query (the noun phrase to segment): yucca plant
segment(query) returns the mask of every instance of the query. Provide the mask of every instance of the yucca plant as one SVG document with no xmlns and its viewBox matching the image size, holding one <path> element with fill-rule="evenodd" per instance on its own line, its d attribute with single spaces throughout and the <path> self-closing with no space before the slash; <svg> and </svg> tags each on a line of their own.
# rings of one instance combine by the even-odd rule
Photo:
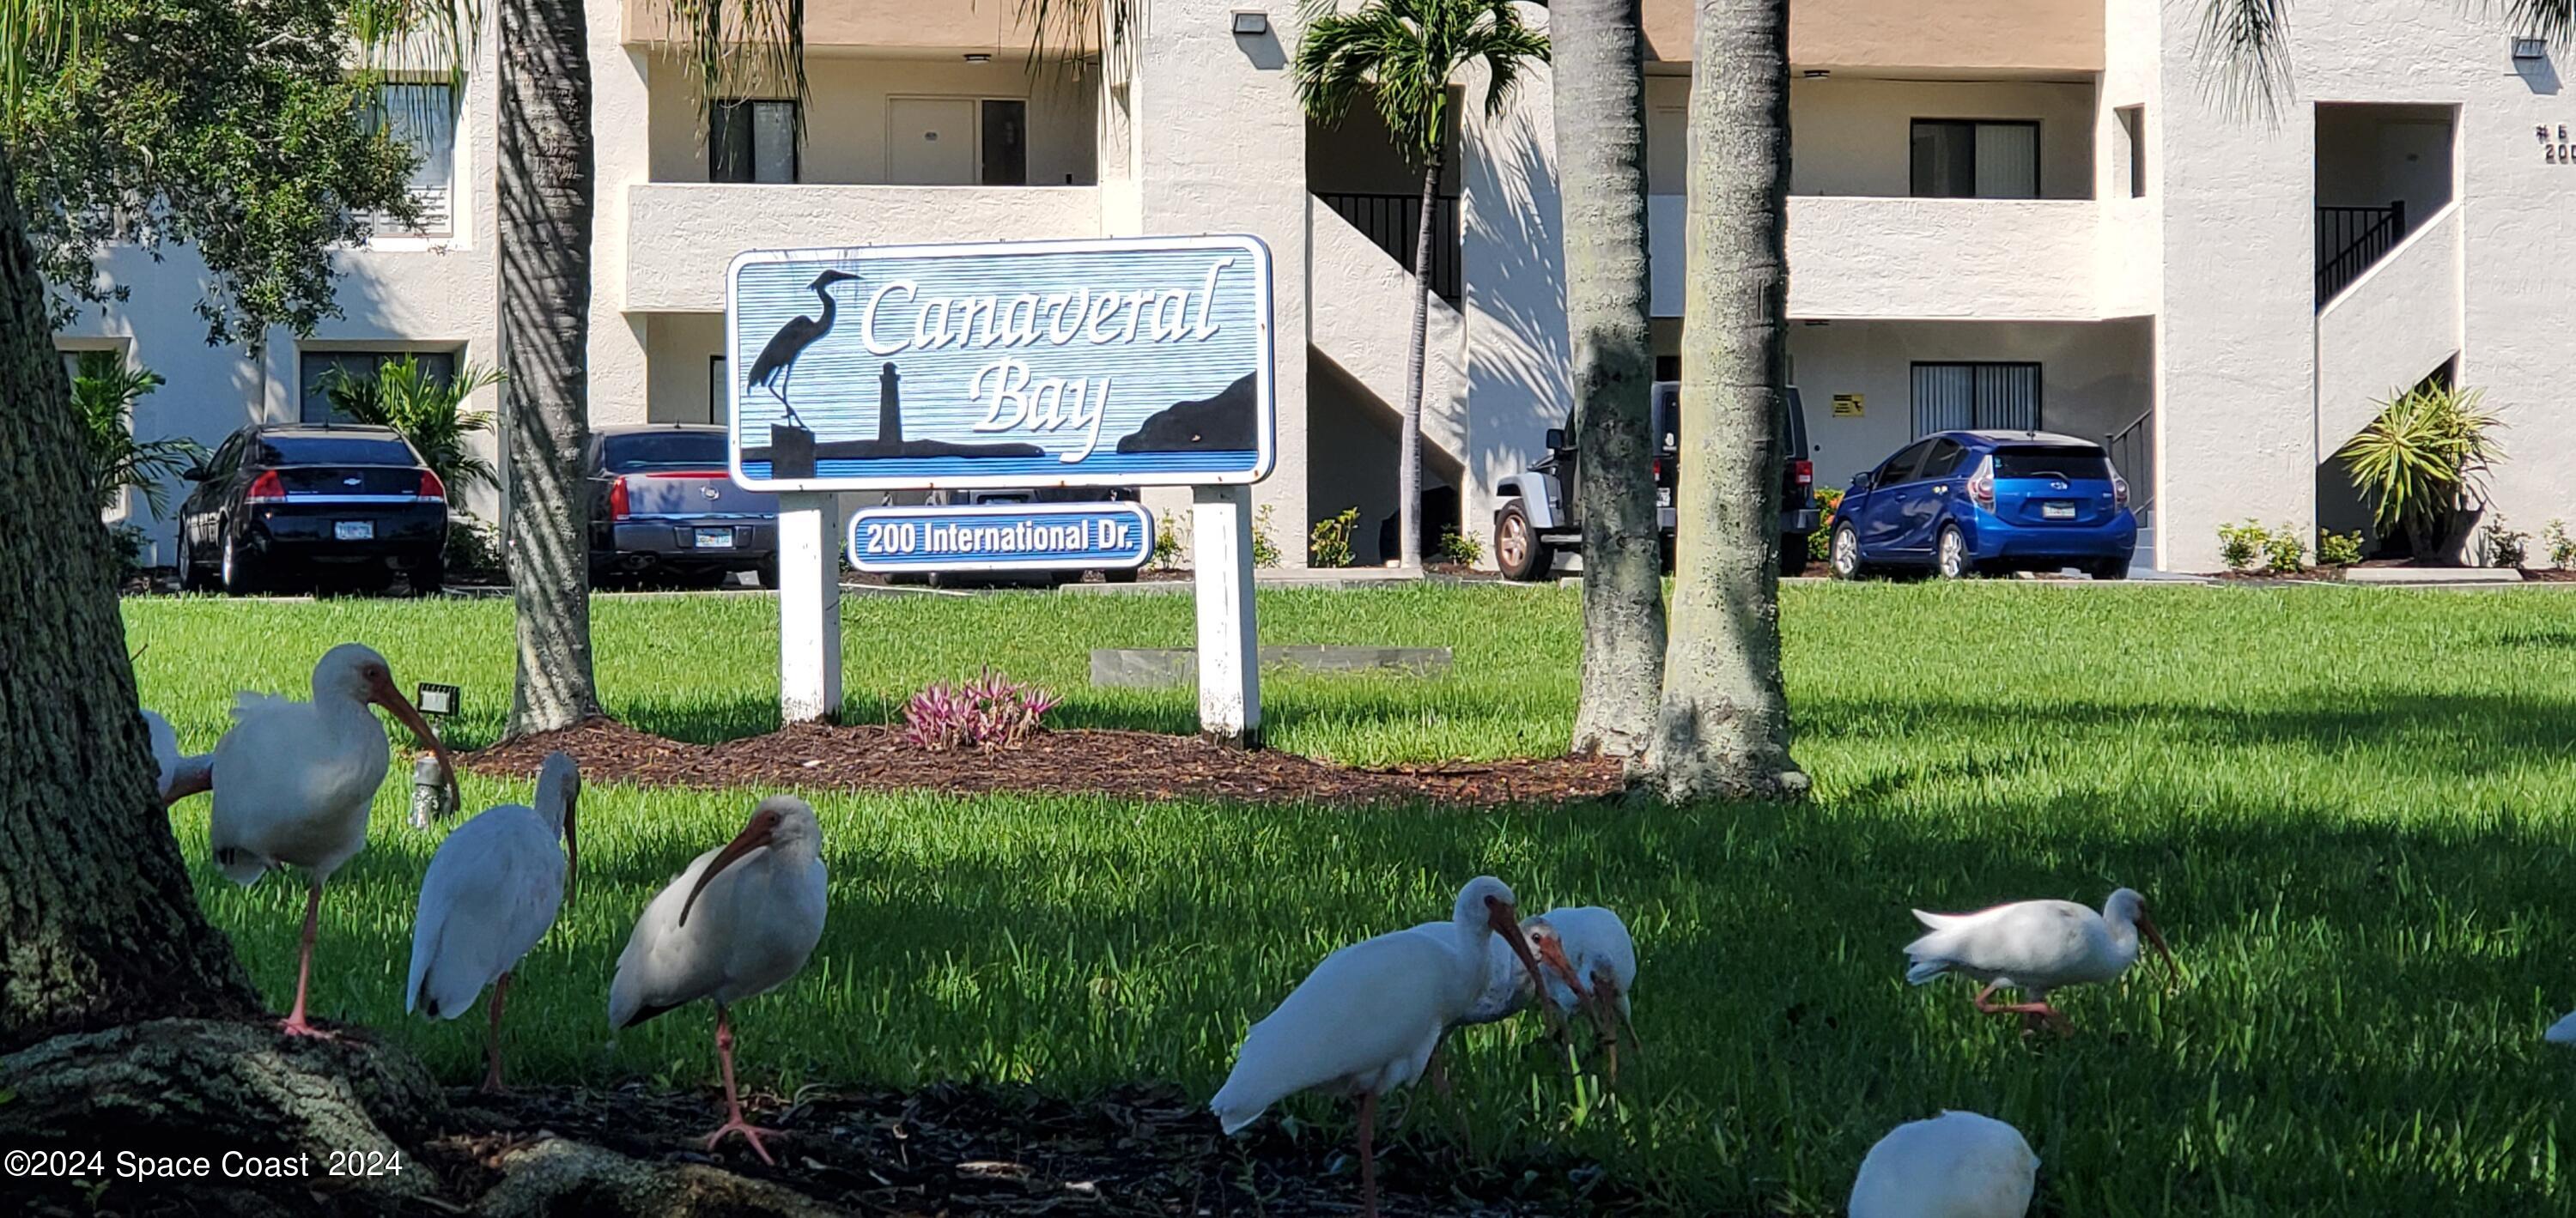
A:
<svg viewBox="0 0 2576 1218">
<path fill-rule="evenodd" d="M 476 391 L 505 380 L 498 370 L 468 363 L 452 379 L 435 377 L 413 356 L 407 354 L 380 366 L 373 376 L 349 376 L 334 368 L 324 388 L 333 409 L 359 422 L 390 427 L 404 435 L 442 482 L 455 490 L 474 485 L 498 489 L 495 467 L 472 452 L 468 437 L 491 430 L 491 413 L 463 410 L 463 403 Z"/>
<path fill-rule="evenodd" d="M 2434 558 L 2461 513 L 2475 510 L 2485 502 L 2485 474 L 2502 451 L 2493 434 L 2504 426 L 2498 416 L 2482 407 L 2482 390 L 2426 384 L 2388 399 L 2375 419 L 2336 453 L 2358 489 L 2373 501 L 2376 524 L 2383 534 L 2404 536 L 2417 558 Z"/>
<path fill-rule="evenodd" d="M 90 351 L 79 354 L 72 384 L 72 404 L 83 425 L 82 435 L 88 464 L 88 485 L 95 510 L 102 515 L 114 508 L 118 495 L 128 487 L 141 492 L 156 518 L 167 510 L 166 482 L 202 459 L 204 449 L 185 437 L 137 440 L 130 424 L 135 403 L 165 383 L 163 377 L 143 367 L 128 364 L 118 352 Z"/>
</svg>

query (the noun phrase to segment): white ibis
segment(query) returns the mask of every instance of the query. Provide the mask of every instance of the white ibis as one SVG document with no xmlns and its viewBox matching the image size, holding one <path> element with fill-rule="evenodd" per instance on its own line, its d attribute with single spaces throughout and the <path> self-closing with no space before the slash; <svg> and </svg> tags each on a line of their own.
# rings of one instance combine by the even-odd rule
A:
<svg viewBox="0 0 2576 1218">
<path fill-rule="evenodd" d="M 158 792 L 165 807 L 183 798 L 209 790 L 211 786 L 212 754 L 187 755 L 181 752 L 175 730 L 162 715 L 144 708 L 140 713 L 146 723 L 158 774 Z"/>
<path fill-rule="evenodd" d="M 499 1026 L 516 964 L 541 941 L 556 919 L 570 879 L 577 876 L 577 809 L 581 780 L 573 758 L 557 750 L 543 759 L 534 804 L 496 804 L 451 832 L 440 845 L 426 871 L 419 896 L 405 1002 L 406 1013 L 419 1010 L 432 1019 L 453 1019 L 468 1011 L 487 984 L 494 989 L 488 1015 L 486 1092 L 502 1090 Z"/>
<path fill-rule="evenodd" d="M 213 800 L 209 825 L 210 853 L 223 874 L 247 887 L 271 869 L 292 865 L 306 870 L 309 882 L 295 1003 L 282 1027 L 288 1035 L 328 1037 L 306 1021 L 307 992 L 323 885 L 336 870 L 364 847 L 370 803 L 387 772 L 389 756 L 386 729 L 368 709 L 370 703 L 386 708 L 441 759 L 453 796 L 455 769 L 443 743 L 395 685 L 384 657 L 361 644 L 343 643 L 326 652 L 312 671 L 310 703 L 245 691 L 232 711 L 236 723 L 219 741 L 212 758 Z"/>
<path fill-rule="evenodd" d="M 1946 1111 L 1937 1117 L 1899 1125 L 1873 1146 L 1863 1160 L 1848 1207 L 1850 1218 L 2024 1218 L 2032 1199 L 2039 1160 L 2019 1131 L 2007 1123 L 1971 1112 Z"/>
<path fill-rule="evenodd" d="M 766 388 L 785 412 L 785 421 L 797 428 L 807 427 L 788 402 L 786 393 L 794 364 L 804 350 L 828 334 L 836 322 L 837 304 L 829 289 L 833 284 L 857 279 L 858 275 L 837 269 L 826 269 L 808 286 L 822 301 L 820 317 L 800 315 L 785 323 L 764 345 L 747 371 L 746 387 Z"/>
<path fill-rule="evenodd" d="M 1470 1012 L 1486 988 L 1488 943 L 1500 933 L 1534 978 L 1538 967 L 1520 934 L 1515 896 L 1500 880 L 1487 876 L 1474 879 L 1459 892 L 1445 936 L 1415 928 L 1382 935 L 1331 952 L 1267 1017 L 1250 1026 L 1228 1079 L 1208 1105 L 1228 1135 L 1245 1127 L 1281 1098 L 1309 1089 L 1326 1089 L 1356 1098 L 1364 1213 L 1376 1215 L 1376 1193 L 1372 1136 L 1377 1097 L 1419 1078 L 1444 1032 Z"/>
<path fill-rule="evenodd" d="M 820 939 L 826 915 L 826 871 L 820 857 L 821 831 L 808 803 L 789 795 L 763 799 L 742 831 L 726 845 L 700 855 L 646 906 L 619 960 L 610 995 L 611 1028 L 628 1028 L 692 1001 L 712 1000 L 717 1013 L 716 1037 L 729 1118 L 705 1140 L 710 1151 L 728 1134 L 740 1133 L 763 1162 L 774 1163 L 761 1138 L 779 1133 L 746 1122 L 735 1082 L 729 1012 L 731 1004 L 779 986 L 800 971 Z"/>
<path fill-rule="evenodd" d="M 2140 955 L 2140 935 L 2153 944 L 2177 979 L 2183 974 L 2137 891 L 2123 888 L 2112 893 L 2100 913 L 2071 902 L 2056 900 L 2023 901 L 1965 914 L 1912 913 L 1930 931 L 1907 946 L 1909 983 L 1921 985 L 1945 973 L 1959 973 L 1986 983 L 1973 999 L 1977 1010 L 1990 1015 L 2021 1014 L 2026 1027 L 2052 1021 L 2064 1032 L 2072 1029 L 2065 1016 L 2047 1003 L 2048 993 L 2063 986 L 2114 980 L 2130 968 Z M 1995 990 L 2006 987 L 2021 989 L 2028 1001 L 2007 1004 L 1990 1001 Z"/>
<path fill-rule="evenodd" d="M 2576 1044 L 2576 1013 L 2570 1013 L 2551 1026 L 2544 1034 L 2545 1042 L 2561 1044 Z"/>
<path fill-rule="evenodd" d="M 1623 1033 L 1632 1047 L 1638 1042 L 1630 1018 L 1630 998 L 1637 969 L 1634 942 L 1621 919 L 1613 911 L 1599 906 L 1551 910 L 1523 923 L 1522 930 L 1540 964 L 1549 1006 L 1567 1018 L 1579 1009 L 1589 1014 L 1606 1055 L 1606 1077 L 1615 1086 L 1618 1049 Z"/>
</svg>

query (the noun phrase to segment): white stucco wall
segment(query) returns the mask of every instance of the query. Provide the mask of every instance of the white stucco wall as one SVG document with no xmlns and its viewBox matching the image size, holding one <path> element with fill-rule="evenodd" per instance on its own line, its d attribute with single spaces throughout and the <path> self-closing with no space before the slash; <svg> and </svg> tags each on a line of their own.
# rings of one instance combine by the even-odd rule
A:
<svg viewBox="0 0 2576 1218">
<path fill-rule="evenodd" d="M 2461 209 L 2448 207 L 2429 218 L 2396 249 L 2338 295 L 2318 315 L 2316 334 L 2318 380 L 2316 445 L 2321 459 L 2326 459 L 2378 415 L 2382 403 L 2416 385 L 2461 350 Z"/>
<path fill-rule="evenodd" d="M 1839 74 L 1829 77 L 1791 79 L 1792 195 L 1903 197 L 1911 195 L 1911 126 L 1914 119 L 2028 120 L 2039 123 L 2039 198 L 2080 200 L 2094 195 L 2095 88 L 2090 81 L 1888 79 Z M 1681 194 L 1687 166 L 1686 113 L 1690 82 L 1687 76 L 1656 76 L 1648 85 L 1650 193 Z"/>
<path fill-rule="evenodd" d="M 1834 317 L 2091 320 L 2105 314 L 2096 276 L 2099 211 L 2091 201 L 1792 196 L 1789 201 L 1790 316 L 1804 318 Z M 1651 315 L 1679 317 L 1685 288 L 1685 196 L 1649 196 Z"/>
</svg>

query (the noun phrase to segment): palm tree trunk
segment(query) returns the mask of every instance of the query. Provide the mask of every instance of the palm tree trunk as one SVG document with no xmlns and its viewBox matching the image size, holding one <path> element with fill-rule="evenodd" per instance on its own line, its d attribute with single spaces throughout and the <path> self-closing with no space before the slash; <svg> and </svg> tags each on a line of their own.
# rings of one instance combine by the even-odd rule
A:
<svg viewBox="0 0 2576 1218">
<path fill-rule="evenodd" d="M 1655 722 L 1667 642 L 1652 464 L 1650 401 L 1653 365 L 1649 328 L 1643 97 L 1639 0 L 1557 0 L 1550 11 L 1556 141 L 1562 202 L 1567 306 L 1571 343 L 1578 477 L 1575 507 L 1583 529 L 1583 647 L 1581 691 L 1572 738 L 1573 751 L 1632 757 L 1645 752 Z"/>
<path fill-rule="evenodd" d="M 498 230 L 502 360 L 506 374 L 503 421 L 508 487 L 507 557 L 517 610 L 517 659 L 510 732 L 518 734 L 568 727 L 597 712 L 588 613 L 588 501 L 583 454 L 587 439 L 587 349 L 594 184 L 587 26 L 581 0 L 502 0 L 500 7 L 500 145 Z"/>
<path fill-rule="evenodd" d="M 1398 505 L 1399 554 L 1402 568 L 1415 572 L 1421 568 L 1420 507 L 1422 492 L 1422 453 L 1421 430 L 1425 375 L 1428 310 L 1433 288 L 1430 276 L 1435 229 L 1436 191 L 1443 157 L 1433 157 L 1425 168 L 1413 269 L 1417 285 L 1400 434 Z"/>
<path fill-rule="evenodd" d="M 1777 551 L 1785 349 L 1785 203 L 1788 174 L 1787 0 L 1699 0 L 1695 31 L 1696 60 L 1688 123 L 1692 150 L 1688 202 L 1677 530 L 1676 578 L 1660 717 L 1647 762 L 1651 783 L 1669 799 L 1799 794 L 1808 784 L 1789 758 L 1790 725 L 1780 666 Z"/>
<path fill-rule="evenodd" d="M 206 923 L 157 794 L 114 584 L 116 565 L 85 485 L 86 463 L 61 361 L 52 346 L 46 289 L 24 234 L 9 158 L 0 155 L 0 390 L 0 476 L 11 489 L 17 526 L 0 539 L 0 740 L 0 912 L 0 1053 L 58 1034 L 168 1016 L 242 1017 L 260 1006 L 226 938 Z"/>
</svg>

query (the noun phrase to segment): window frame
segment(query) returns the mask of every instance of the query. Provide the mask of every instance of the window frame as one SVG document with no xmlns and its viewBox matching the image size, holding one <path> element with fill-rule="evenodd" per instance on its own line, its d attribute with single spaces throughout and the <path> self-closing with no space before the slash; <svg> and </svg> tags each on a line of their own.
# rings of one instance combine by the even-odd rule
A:
<svg viewBox="0 0 2576 1218">
<path fill-rule="evenodd" d="M 379 80 L 365 115 L 370 130 L 382 131 L 399 140 L 411 124 L 395 128 L 394 117 L 414 111 L 389 105 L 388 91 L 399 89 L 433 90 L 444 94 L 446 102 L 439 118 L 446 144 L 439 156 L 417 144 L 410 145 L 423 154 L 406 189 L 416 201 L 436 194 L 436 204 L 422 206 L 423 218 L 418 226 L 399 226 L 388 212 L 370 213 L 369 218 L 379 235 L 401 237 L 446 237 L 455 235 L 461 177 L 460 145 L 466 118 L 467 95 L 457 80 L 406 75 Z M 416 177 L 435 162 L 444 162 L 444 181 L 436 187 L 422 187 Z"/>
<path fill-rule="evenodd" d="M 1910 117 L 1907 143 L 1908 157 L 1909 197 L 1976 199 L 2004 201 L 2045 198 L 2042 187 L 2045 180 L 2042 119 L 2022 119 L 1941 117 L 1918 117 Z M 1988 126 L 2029 128 L 2031 134 L 2032 156 L 2030 190 L 2027 196 L 1988 196 L 1974 193 L 1976 128 Z M 1926 126 L 1966 128 L 1968 137 L 1970 194 L 1945 194 L 1929 192 L 1921 181 L 1914 157 L 1919 131 Z"/>
<path fill-rule="evenodd" d="M 439 380 L 452 383 L 464 361 L 464 346 L 458 344 L 446 346 L 355 347 L 298 348 L 296 354 L 296 421 L 306 424 L 329 425 L 355 422 L 339 417 L 329 405 L 326 390 L 323 399 L 323 414 L 317 418 L 308 412 L 307 393 L 320 388 L 319 382 L 309 382 L 308 364 L 316 360 L 327 361 L 337 368 L 344 360 L 356 357 L 374 357 L 370 373 L 378 372 L 387 364 L 406 356 L 430 365 L 431 374 Z M 439 360 L 445 360 L 443 370 L 434 363 Z"/>
<path fill-rule="evenodd" d="M 802 184 L 802 107 L 796 99 L 766 96 L 740 96 L 708 99 L 708 139 L 705 155 L 706 180 L 712 184 L 788 185 Z M 787 156 L 788 178 L 783 182 L 763 182 L 757 176 L 761 160 L 759 139 L 759 110 L 760 106 L 785 106 L 790 116 Z M 725 128 L 722 116 L 729 110 L 738 110 L 744 113 L 744 129 L 748 142 L 747 155 L 742 162 L 744 178 L 718 177 L 721 162 L 718 142 Z"/>
</svg>

